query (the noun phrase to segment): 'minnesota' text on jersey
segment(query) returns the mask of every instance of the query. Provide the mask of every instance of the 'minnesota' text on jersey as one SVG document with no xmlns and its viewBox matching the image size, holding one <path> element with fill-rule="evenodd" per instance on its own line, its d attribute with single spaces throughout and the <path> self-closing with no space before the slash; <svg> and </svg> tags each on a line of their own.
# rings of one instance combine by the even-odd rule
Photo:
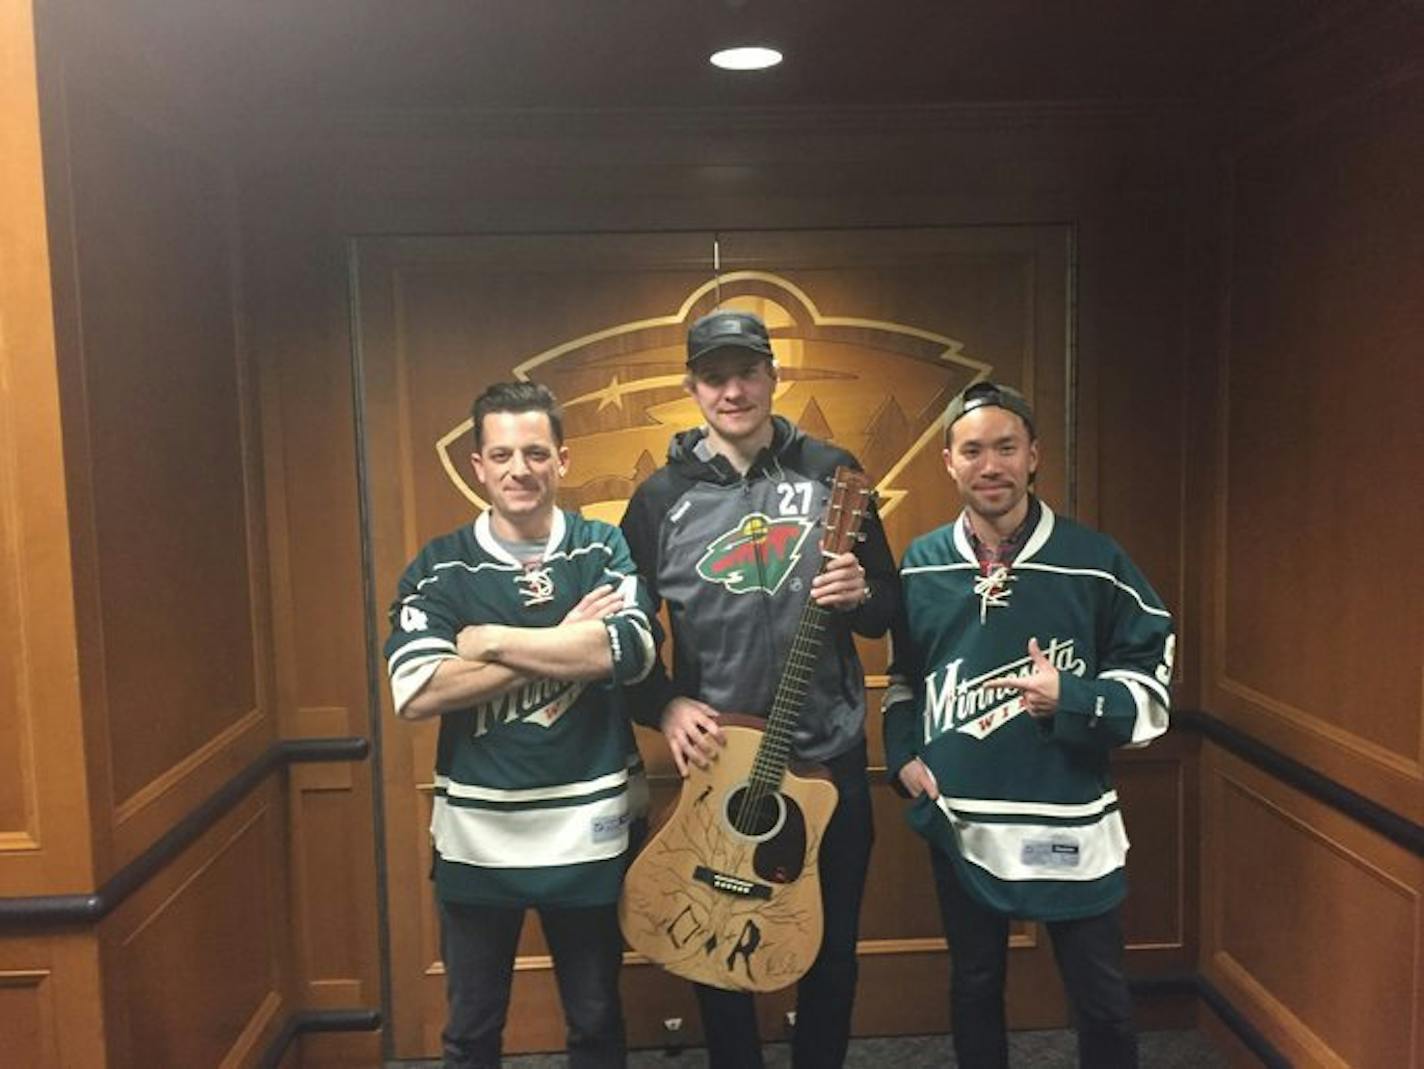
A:
<svg viewBox="0 0 1424 1069">
<path fill-rule="evenodd" d="M 1116 905 L 1126 892 L 1123 872 L 1128 842 L 1109 773 L 1109 751 L 1118 745 L 1142 745 L 1166 731 L 1174 642 L 1171 617 L 1147 581 L 1112 539 L 1059 517 L 1041 502 L 1036 525 L 1013 563 L 981 568 L 961 520 L 919 537 L 908 549 L 901 565 L 906 624 L 896 628 L 885 720 L 887 767 L 892 775 L 916 755 L 925 762 L 939 784 L 940 799 L 917 798 L 909 820 L 933 844 L 953 857 L 964 888 L 993 910 L 1048 921 L 1096 915 Z M 1030 674 L 1029 638 L 1035 639 L 1060 676 L 1060 706 L 1051 718 L 1030 717 L 1018 691 L 983 686 L 992 679 Z"/>
</svg>

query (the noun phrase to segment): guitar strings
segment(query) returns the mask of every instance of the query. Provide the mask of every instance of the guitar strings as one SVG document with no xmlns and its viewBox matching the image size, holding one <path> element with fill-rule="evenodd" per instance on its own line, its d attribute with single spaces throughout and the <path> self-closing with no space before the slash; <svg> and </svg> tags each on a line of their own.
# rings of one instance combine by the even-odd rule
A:
<svg viewBox="0 0 1424 1069">
<path fill-rule="evenodd" d="M 799 707 L 804 700 L 806 690 L 813 675 L 828 612 L 813 603 L 808 603 L 788 654 L 788 663 L 777 692 L 763 742 L 757 754 L 742 805 L 734 821 L 734 827 L 743 834 L 750 834 L 755 826 L 763 803 L 773 794 L 778 792 L 784 777 L 795 720 L 799 718 Z"/>
<path fill-rule="evenodd" d="M 824 634 L 828 611 L 808 600 L 788 654 L 788 662 L 773 698 L 772 709 L 762 743 L 759 747 L 739 811 L 734 816 L 733 825 L 740 834 L 749 835 L 759 823 L 758 817 L 767 798 L 779 792 L 784 779 L 795 722 L 799 719 Z M 849 509 L 849 525 L 842 531 L 839 517 L 828 541 L 836 544 L 853 538 L 864 514 L 864 490 L 856 493 L 858 507 Z M 846 516 L 850 494 L 846 492 L 846 483 L 838 481 L 828 508 L 828 516 Z"/>
</svg>

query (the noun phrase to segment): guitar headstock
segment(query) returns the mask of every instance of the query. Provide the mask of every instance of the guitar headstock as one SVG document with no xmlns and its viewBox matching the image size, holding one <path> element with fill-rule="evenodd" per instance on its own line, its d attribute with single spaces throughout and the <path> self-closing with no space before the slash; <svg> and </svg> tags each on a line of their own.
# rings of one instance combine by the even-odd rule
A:
<svg viewBox="0 0 1424 1069">
<path fill-rule="evenodd" d="M 843 466 L 837 468 L 833 476 L 831 497 L 827 507 L 821 544 L 823 552 L 834 555 L 852 550 L 858 541 L 861 524 L 869 509 L 873 494 L 870 479 L 865 472 Z"/>
</svg>

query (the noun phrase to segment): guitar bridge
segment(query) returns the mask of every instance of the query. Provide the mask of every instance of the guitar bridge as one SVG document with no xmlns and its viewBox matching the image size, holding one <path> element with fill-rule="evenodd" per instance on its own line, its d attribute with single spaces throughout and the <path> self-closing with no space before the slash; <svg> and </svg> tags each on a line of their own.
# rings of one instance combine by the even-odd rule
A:
<svg viewBox="0 0 1424 1069">
<path fill-rule="evenodd" d="M 722 893 L 739 897 L 766 900 L 770 900 L 772 888 L 768 885 L 724 873 L 714 871 L 704 866 L 697 866 L 693 873 L 693 879 L 703 883 Z"/>
</svg>

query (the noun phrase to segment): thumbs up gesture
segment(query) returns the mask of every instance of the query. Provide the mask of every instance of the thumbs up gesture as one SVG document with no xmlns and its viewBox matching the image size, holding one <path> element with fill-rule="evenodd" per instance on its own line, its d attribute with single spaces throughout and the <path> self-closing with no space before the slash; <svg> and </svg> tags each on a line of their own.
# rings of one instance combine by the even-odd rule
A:
<svg viewBox="0 0 1424 1069">
<path fill-rule="evenodd" d="M 1023 696 L 1024 707 L 1032 716 L 1040 718 L 1051 716 L 1057 710 L 1060 693 L 1059 674 L 1038 645 L 1036 638 L 1029 638 L 1028 651 L 1031 664 L 1031 674 L 1018 677 L 1002 677 L 983 683 L 984 688 L 999 688 L 1019 691 Z"/>
</svg>

